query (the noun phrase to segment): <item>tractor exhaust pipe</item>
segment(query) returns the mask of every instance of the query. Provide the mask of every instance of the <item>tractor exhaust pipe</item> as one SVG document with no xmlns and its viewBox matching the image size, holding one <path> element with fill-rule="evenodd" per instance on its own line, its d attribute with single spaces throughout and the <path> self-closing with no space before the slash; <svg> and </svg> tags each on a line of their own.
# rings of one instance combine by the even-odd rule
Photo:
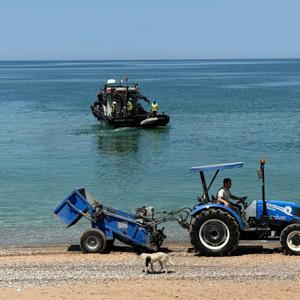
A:
<svg viewBox="0 0 300 300">
<path fill-rule="evenodd" d="M 263 209 L 263 213 L 262 218 L 263 222 L 267 220 L 268 218 L 267 206 L 265 196 L 265 174 L 264 169 L 266 161 L 262 158 L 261 160 L 260 158 L 260 172 L 262 188 L 262 193 Z"/>
</svg>

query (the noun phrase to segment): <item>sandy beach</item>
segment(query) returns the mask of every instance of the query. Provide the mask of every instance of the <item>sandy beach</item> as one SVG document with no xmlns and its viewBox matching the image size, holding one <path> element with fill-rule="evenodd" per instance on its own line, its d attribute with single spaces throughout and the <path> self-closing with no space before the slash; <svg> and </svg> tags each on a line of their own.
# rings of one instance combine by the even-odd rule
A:
<svg viewBox="0 0 300 300">
<path fill-rule="evenodd" d="M 29 248 L 0 248 L 0 299 L 9 299 L 105 299 L 198 299 L 202 298 L 219 299 L 229 298 L 236 299 L 265 299 L 270 298 L 275 299 L 296 298 L 300 296 L 298 289 L 300 278 L 300 256 L 286 256 L 280 253 L 279 245 L 270 243 L 257 246 L 250 244 L 244 244 L 239 247 L 235 255 L 230 257 L 199 257 L 188 251 L 189 244 L 168 244 L 164 250 L 168 252 L 175 265 L 173 271 L 167 274 L 162 273 L 150 274 L 143 273 L 141 263 L 137 255 L 129 247 L 116 246 L 110 254 L 83 254 L 77 246 L 61 246 Z"/>
</svg>

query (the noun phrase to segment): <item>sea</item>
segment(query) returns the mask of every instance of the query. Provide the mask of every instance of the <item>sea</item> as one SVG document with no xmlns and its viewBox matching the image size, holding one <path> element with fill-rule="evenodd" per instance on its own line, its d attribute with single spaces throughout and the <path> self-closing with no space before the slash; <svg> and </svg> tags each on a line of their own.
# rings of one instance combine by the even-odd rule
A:
<svg viewBox="0 0 300 300">
<path fill-rule="evenodd" d="M 209 193 L 214 196 L 221 186 L 224 177 L 233 178 L 232 193 L 239 196 L 248 196 L 247 202 L 261 198 L 261 185 L 256 173 L 260 158 L 266 158 L 266 198 L 300 202 L 300 59 L 262 59 L 257 60 L 166 60 L 108 61 L 0 61 L 0 246 L 19 246 L 77 244 L 81 233 L 91 225 L 84 218 L 71 228 L 67 228 L 53 216 L 53 209 L 74 189 L 84 187 L 105 205 L 131 212 L 141 206 L 153 206 L 156 211 L 175 210 L 181 207 L 193 207 L 202 192 L 198 173 L 190 171 L 190 167 L 218 163 L 243 162 L 244 168 L 221 171 Z M 165 128 L 147 129 L 126 128 L 116 129 L 108 128 L 98 122 L 91 113 L 90 106 L 96 99 L 96 93 L 109 78 L 120 80 L 127 77 L 129 82 L 137 82 L 143 94 L 159 103 L 159 111 L 170 115 L 170 123 Z M 166 234 L 171 241 L 188 241 L 188 234 L 175 222 L 166 223 Z M 209 171 L 207 175 L 208 182 L 213 175 Z"/>
</svg>

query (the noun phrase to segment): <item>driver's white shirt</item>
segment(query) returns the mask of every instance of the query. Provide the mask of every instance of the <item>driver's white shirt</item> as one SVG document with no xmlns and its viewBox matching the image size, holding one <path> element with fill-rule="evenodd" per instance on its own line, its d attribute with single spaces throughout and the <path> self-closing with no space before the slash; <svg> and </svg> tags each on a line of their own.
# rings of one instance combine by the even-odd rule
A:
<svg viewBox="0 0 300 300">
<path fill-rule="evenodd" d="M 230 189 L 227 189 L 223 187 L 224 188 L 221 188 L 218 192 L 217 197 L 218 199 L 221 198 L 229 202 L 230 200 L 230 196 L 232 195 Z"/>
</svg>

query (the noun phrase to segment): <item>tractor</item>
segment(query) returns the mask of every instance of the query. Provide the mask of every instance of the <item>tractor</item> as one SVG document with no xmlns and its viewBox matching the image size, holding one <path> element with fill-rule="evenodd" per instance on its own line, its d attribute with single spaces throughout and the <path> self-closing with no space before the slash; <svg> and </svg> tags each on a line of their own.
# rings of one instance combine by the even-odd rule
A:
<svg viewBox="0 0 300 300">
<path fill-rule="evenodd" d="M 284 253 L 289 254 L 300 255 L 300 204 L 279 200 L 266 200 L 265 195 L 265 168 L 266 160 L 260 159 L 260 167 L 257 172 L 261 182 L 262 196 L 262 200 L 255 200 L 248 204 L 243 197 L 237 203 L 241 209 L 237 209 L 220 204 L 214 196 L 209 197 L 209 192 L 212 185 L 220 170 L 238 168 L 243 166 L 242 162 L 194 167 L 190 169 L 200 173 L 200 178 L 203 190 L 203 195 L 197 199 L 201 202 L 195 206 L 191 212 L 190 235 L 191 242 L 195 251 L 201 255 L 207 255 L 220 256 L 229 255 L 234 252 L 237 247 L 240 240 L 280 240 Z M 215 171 L 214 175 L 208 185 L 204 173 L 207 171 Z"/>
</svg>

